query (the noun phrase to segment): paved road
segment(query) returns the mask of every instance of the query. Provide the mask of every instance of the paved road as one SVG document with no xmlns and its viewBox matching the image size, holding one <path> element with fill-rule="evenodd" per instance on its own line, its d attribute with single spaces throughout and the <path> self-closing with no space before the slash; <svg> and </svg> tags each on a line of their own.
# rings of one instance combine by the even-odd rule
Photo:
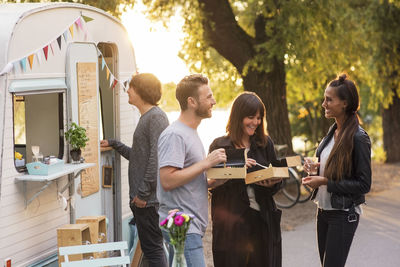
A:
<svg viewBox="0 0 400 267">
<path fill-rule="evenodd" d="M 349 267 L 396 267 L 400 266 L 400 184 L 398 183 L 391 189 L 367 198 L 367 205 L 363 205 L 363 213 L 350 251 L 346 266 Z M 317 249 L 316 241 L 315 222 L 314 221 L 298 227 L 294 231 L 282 232 L 283 244 L 283 267 L 316 267 L 320 266 Z"/>
</svg>

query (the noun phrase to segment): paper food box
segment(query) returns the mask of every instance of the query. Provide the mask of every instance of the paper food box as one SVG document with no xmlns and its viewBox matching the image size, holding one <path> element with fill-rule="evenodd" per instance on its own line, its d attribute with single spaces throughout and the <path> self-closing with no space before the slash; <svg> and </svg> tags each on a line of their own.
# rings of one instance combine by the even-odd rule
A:
<svg viewBox="0 0 400 267">
<path fill-rule="evenodd" d="M 301 161 L 300 156 L 294 156 L 290 157 L 286 157 L 287 165 L 288 167 L 276 167 L 270 166 L 266 168 L 246 174 L 245 183 L 249 184 L 268 179 L 289 178 L 288 166 L 289 167 L 292 167 L 301 165 Z"/>
<path fill-rule="evenodd" d="M 213 179 L 245 179 L 246 175 L 246 156 L 245 149 L 226 149 L 225 152 L 227 156 L 227 162 L 218 164 L 212 168 L 208 169 L 206 173 L 208 178 Z"/>
</svg>

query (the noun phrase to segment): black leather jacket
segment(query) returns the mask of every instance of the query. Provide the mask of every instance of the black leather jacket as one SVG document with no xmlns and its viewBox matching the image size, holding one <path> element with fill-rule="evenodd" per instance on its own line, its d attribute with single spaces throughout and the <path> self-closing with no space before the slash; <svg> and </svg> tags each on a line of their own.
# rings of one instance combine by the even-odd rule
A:
<svg viewBox="0 0 400 267">
<path fill-rule="evenodd" d="M 331 204 L 333 208 L 340 209 L 347 209 L 361 204 L 365 202 L 365 194 L 370 191 L 371 183 L 371 143 L 368 135 L 363 128 L 359 127 L 354 136 L 354 143 L 352 155 L 352 170 L 350 176 L 345 176 L 339 181 L 328 180 L 327 189 L 328 192 L 332 193 L 331 198 Z M 317 149 L 316 156 L 319 157 L 322 151 L 333 137 L 333 135 L 337 127 L 336 122 L 329 130 L 328 134 L 324 138 Z M 314 190 L 312 199 L 314 199 L 318 190 L 319 189 Z"/>
</svg>

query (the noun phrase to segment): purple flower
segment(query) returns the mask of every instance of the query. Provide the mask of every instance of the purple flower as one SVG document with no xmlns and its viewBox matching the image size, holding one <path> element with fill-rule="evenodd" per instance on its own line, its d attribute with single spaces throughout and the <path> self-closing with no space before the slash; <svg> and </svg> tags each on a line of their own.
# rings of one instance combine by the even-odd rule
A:
<svg viewBox="0 0 400 267">
<path fill-rule="evenodd" d="M 182 225 L 185 220 L 185 218 L 180 215 L 177 215 L 174 219 L 174 221 L 175 225 L 179 226 L 183 226 Z"/>
<path fill-rule="evenodd" d="M 164 226 L 168 221 L 168 219 L 164 219 L 164 220 L 160 222 L 160 226 Z"/>
</svg>

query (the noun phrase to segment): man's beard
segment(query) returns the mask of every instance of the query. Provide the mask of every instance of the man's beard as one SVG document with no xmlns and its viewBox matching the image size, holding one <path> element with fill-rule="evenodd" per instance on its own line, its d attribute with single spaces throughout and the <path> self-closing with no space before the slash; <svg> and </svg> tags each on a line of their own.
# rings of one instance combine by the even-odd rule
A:
<svg viewBox="0 0 400 267">
<path fill-rule="evenodd" d="M 208 108 L 204 107 L 201 107 L 201 106 L 195 110 L 195 113 L 198 117 L 203 118 L 209 118 L 211 117 L 211 113 L 210 113 Z"/>
</svg>

